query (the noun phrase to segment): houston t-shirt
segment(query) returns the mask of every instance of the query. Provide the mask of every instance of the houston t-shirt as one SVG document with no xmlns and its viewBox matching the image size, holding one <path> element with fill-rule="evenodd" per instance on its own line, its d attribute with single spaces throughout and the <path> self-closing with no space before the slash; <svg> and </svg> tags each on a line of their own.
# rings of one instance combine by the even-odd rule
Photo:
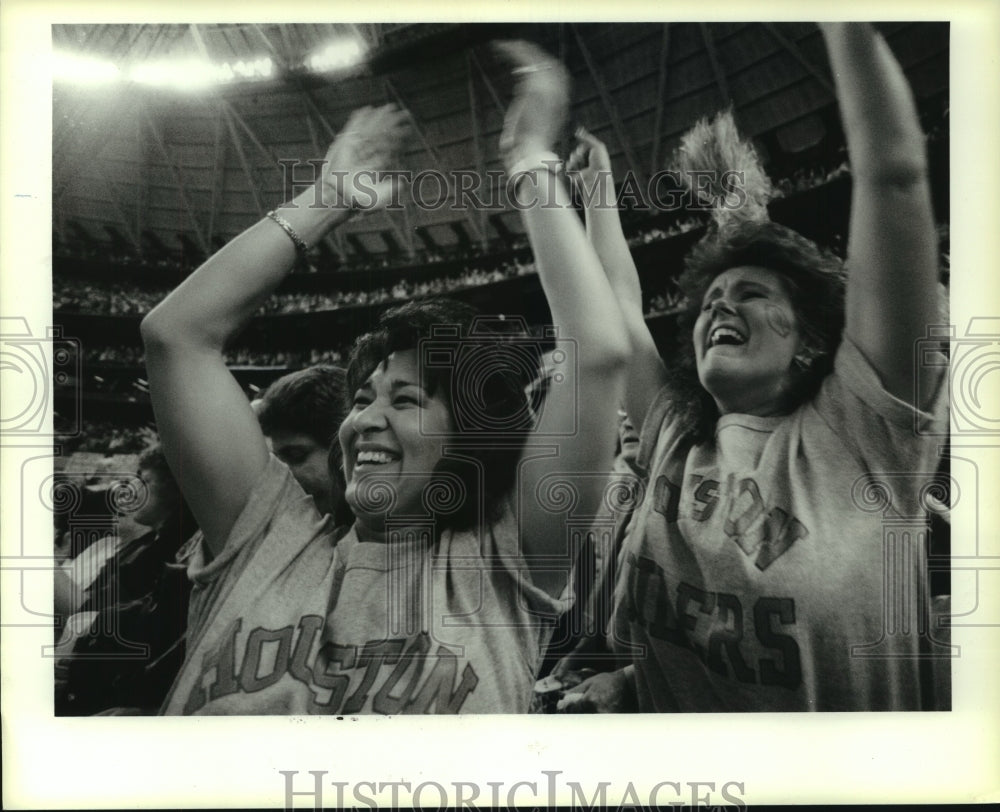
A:
<svg viewBox="0 0 1000 812">
<path fill-rule="evenodd" d="M 329 519 L 320 516 L 285 466 L 272 457 L 219 557 L 206 563 L 204 547 L 196 549 L 188 569 L 194 583 L 186 661 L 162 710 L 167 714 L 275 714 L 519 713 L 527 710 L 541 652 L 565 603 L 534 586 L 520 549 L 514 512 L 479 532 L 444 532 L 434 541 L 431 527 L 414 529 L 390 543 L 360 542 L 353 529 L 338 541 Z"/>
<path fill-rule="evenodd" d="M 928 668 L 940 667 L 945 650 L 929 634 L 924 496 L 936 470 L 946 405 L 942 390 L 927 414 L 889 395 L 860 351 L 846 338 L 818 395 L 788 416 L 766 418 L 732 413 L 718 420 L 713 443 L 692 444 L 670 420 L 669 392 L 661 391 L 644 424 L 640 460 L 649 462 L 649 485 L 622 551 L 620 577 L 616 587 L 614 638 L 618 651 L 633 661 L 640 711 L 911 710 L 940 706 L 942 698 L 928 696 Z"/>
</svg>

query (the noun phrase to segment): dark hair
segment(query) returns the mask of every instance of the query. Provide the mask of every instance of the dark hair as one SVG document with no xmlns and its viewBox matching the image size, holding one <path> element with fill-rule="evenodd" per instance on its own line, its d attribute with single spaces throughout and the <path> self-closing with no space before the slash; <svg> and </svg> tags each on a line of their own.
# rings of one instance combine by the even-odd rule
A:
<svg viewBox="0 0 1000 812">
<path fill-rule="evenodd" d="M 327 447 L 336 439 L 339 427 L 345 415 L 345 370 L 329 365 L 316 365 L 283 376 L 272 382 L 262 396 L 258 416 L 262 431 L 268 437 L 279 431 L 286 431 L 306 434 L 319 445 Z"/>
<path fill-rule="evenodd" d="M 539 375 L 540 350 L 525 334 L 498 330 L 496 325 L 484 327 L 476 309 L 458 301 L 440 298 L 407 303 L 384 312 L 376 329 L 358 338 L 352 350 L 347 373 L 347 388 L 349 396 L 361 387 L 370 374 L 394 352 L 419 349 L 422 340 L 433 339 L 435 351 L 420 358 L 421 382 L 430 395 L 441 393 L 457 429 L 446 445 L 460 449 L 465 461 L 446 457 L 438 464 L 438 471 L 454 473 L 464 482 L 467 497 L 459 509 L 438 515 L 439 526 L 465 530 L 476 525 L 482 515 L 489 521 L 497 520 L 516 480 L 517 468 L 527 435 L 535 419 L 525 388 Z M 474 497 L 482 490 L 486 504 Z"/>
<path fill-rule="evenodd" d="M 319 364 L 287 374 L 272 382 L 261 398 L 257 418 L 266 437 L 282 431 L 306 434 L 318 445 L 328 449 L 327 465 L 331 475 L 335 492 L 333 515 L 335 526 L 349 526 L 355 519 L 343 497 L 346 488 L 338 438 L 338 430 L 346 414 L 346 371 L 333 365 Z"/>
<path fill-rule="evenodd" d="M 798 404 L 813 396 L 832 367 L 834 356 L 841 339 L 844 323 L 845 273 L 841 259 L 789 228 L 768 221 L 743 223 L 728 228 L 711 230 L 689 252 L 685 260 L 685 268 L 678 282 L 685 297 L 685 307 L 678 320 L 678 354 L 667 369 L 673 391 L 675 416 L 698 443 L 713 438 L 718 411 L 714 400 L 698 381 L 692 334 L 705 292 L 719 274 L 731 268 L 743 266 L 761 267 L 780 274 L 796 315 L 806 361 L 805 365 L 793 364 L 790 402 Z"/>
</svg>

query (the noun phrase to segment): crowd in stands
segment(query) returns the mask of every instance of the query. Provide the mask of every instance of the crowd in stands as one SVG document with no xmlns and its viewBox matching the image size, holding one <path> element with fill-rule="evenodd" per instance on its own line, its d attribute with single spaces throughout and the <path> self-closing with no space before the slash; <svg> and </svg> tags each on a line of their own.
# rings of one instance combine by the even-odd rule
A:
<svg viewBox="0 0 1000 812">
<path fill-rule="evenodd" d="M 226 353 L 227 364 L 232 367 L 279 367 L 296 368 L 323 363 L 342 364 L 350 347 L 346 345 L 330 348 L 309 348 L 298 350 L 280 351 L 263 351 L 243 347 L 230 349 Z M 142 346 L 119 344 L 101 347 L 89 347 L 84 350 L 83 357 L 84 363 L 88 365 L 107 365 L 138 366 L 144 365 L 144 355 Z"/>
<path fill-rule="evenodd" d="M 151 290 L 138 287 L 133 284 L 100 282 L 96 284 L 87 280 L 57 276 L 53 280 L 53 309 L 57 311 L 120 316 L 141 314 L 149 311 L 169 292 L 164 289 Z"/>
<path fill-rule="evenodd" d="M 670 238 L 687 232 L 700 227 L 704 225 L 704 220 L 699 217 L 692 216 L 680 218 L 662 228 L 656 226 L 639 230 L 626 237 L 630 247 L 651 243 Z"/>
<path fill-rule="evenodd" d="M 337 347 L 325 348 L 310 348 L 268 351 L 244 347 L 229 348 L 225 354 L 227 364 L 231 367 L 267 367 L 297 369 L 321 363 L 338 364 L 344 363 L 350 348 L 348 343 Z M 85 365 L 118 365 L 134 367 L 144 365 L 144 353 L 142 347 L 137 345 L 118 344 L 98 347 L 88 346 L 83 349 L 83 361 Z M 665 290 L 646 295 L 644 310 L 647 317 L 673 312 L 681 306 L 681 293 L 675 286 L 671 285 Z M 305 299 L 326 298 L 316 295 L 303 295 L 294 299 L 295 305 L 305 305 Z M 290 308 L 282 312 L 306 312 L 311 309 L 304 306 L 294 311 Z M 399 297 L 404 300 L 418 297 Z M 313 309 L 324 309 L 318 306 Z"/>
<path fill-rule="evenodd" d="M 368 291 L 339 291 L 328 293 L 282 293 L 271 296 L 262 308 L 262 313 L 270 315 L 326 311 L 348 307 L 406 301 L 444 294 L 466 288 L 491 284 L 535 272 L 534 263 L 514 259 L 491 268 L 469 268 L 457 277 L 438 278 L 427 281 L 399 280 L 395 285 Z M 113 315 L 140 315 L 146 313 L 167 295 L 168 290 L 150 290 L 118 283 L 97 285 L 84 280 L 58 277 L 54 280 L 53 305 L 55 311 Z M 126 347 L 97 348 L 89 353 L 89 360 L 101 362 L 137 363 L 133 351 Z M 663 312 L 676 306 L 678 301 L 658 295 L 651 298 L 646 309 L 651 313 Z M 655 228 L 633 238 L 633 245 L 670 237 L 672 232 Z M 256 363 L 252 358 L 234 358 L 233 363 Z M 317 360 L 335 360 L 326 357 Z"/>
<path fill-rule="evenodd" d="M 269 314 L 309 312 L 338 309 L 345 307 L 398 302 L 444 294 L 466 288 L 496 283 L 511 278 L 535 273 L 534 262 L 522 262 L 515 258 L 491 268 L 466 268 L 459 276 L 438 278 L 418 282 L 402 279 L 390 287 L 383 287 L 370 291 L 339 291 L 327 294 L 286 293 L 269 297 L 262 310 Z"/>
<path fill-rule="evenodd" d="M 136 454 L 148 447 L 155 433 L 149 426 L 141 424 L 126 425 L 108 420 L 85 420 L 71 433 L 59 433 L 60 427 L 56 424 L 55 446 L 59 448 L 63 457 L 78 453 L 96 453 L 105 455 Z"/>
<path fill-rule="evenodd" d="M 786 197 L 833 181 L 840 177 L 850 174 L 849 166 L 846 160 L 829 170 L 821 166 L 800 167 L 793 171 L 791 176 L 781 178 L 775 183 L 776 197 Z"/>
<path fill-rule="evenodd" d="M 281 293 L 271 296 L 262 307 L 262 312 L 269 315 L 333 310 L 347 307 L 398 302 L 445 294 L 466 288 L 477 287 L 535 273 L 534 263 L 516 258 L 489 266 L 467 267 L 458 275 L 419 281 L 401 279 L 393 285 L 370 290 L 343 290 L 327 293 Z M 163 299 L 170 290 L 163 288 L 148 288 L 126 283 L 98 283 L 60 275 L 54 278 L 53 307 L 54 311 L 122 316 L 145 314 Z M 703 221 L 696 217 L 686 217 L 664 227 L 654 226 L 638 231 L 627 239 L 632 247 L 667 239 L 701 226 Z M 651 312 L 660 312 L 671 307 L 651 304 Z"/>
<path fill-rule="evenodd" d="M 408 300 L 443 294 L 466 288 L 490 284 L 535 273 L 534 262 L 515 259 L 490 267 L 467 268 L 459 275 L 423 281 L 400 280 L 393 285 L 370 290 L 341 290 L 328 293 L 282 293 L 271 296 L 264 304 L 262 312 L 268 314 L 312 312 Z M 141 315 L 149 311 L 167 295 L 168 289 L 151 289 L 118 283 L 95 284 L 90 281 L 59 276 L 54 281 L 53 310 L 66 312 L 99 313 L 109 315 Z"/>
</svg>

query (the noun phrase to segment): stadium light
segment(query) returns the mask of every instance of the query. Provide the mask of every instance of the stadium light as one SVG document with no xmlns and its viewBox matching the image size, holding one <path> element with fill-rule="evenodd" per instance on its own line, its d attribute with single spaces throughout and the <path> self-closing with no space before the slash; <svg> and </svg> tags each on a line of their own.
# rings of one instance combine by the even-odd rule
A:
<svg viewBox="0 0 1000 812">
<path fill-rule="evenodd" d="M 84 55 L 57 51 L 52 54 L 51 67 L 53 80 L 84 85 L 102 85 L 126 79 L 137 84 L 188 91 L 198 91 L 214 85 L 248 81 L 268 80 L 274 73 L 274 64 L 270 57 L 215 63 L 195 58 L 178 58 L 155 60 L 133 65 L 125 72 L 110 61 Z"/>
<path fill-rule="evenodd" d="M 52 75 L 54 80 L 93 85 L 104 84 L 119 80 L 122 76 L 119 68 L 109 61 L 65 52 L 54 52 L 52 56 Z"/>
<path fill-rule="evenodd" d="M 329 43 L 309 56 L 305 63 L 312 70 L 318 72 L 326 72 L 356 65 L 364 59 L 365 49 L 361 42 L 353 38 L 342 38 Z"/>
<path fill-rule="evenodd" d="M 170 87 L 182 90 L 199 90 L 217 82 L 217 71 L 209 62 L 192 58 L 180 60 L 175 59 L 142 63 L 134 66 L 129 73 L 129 78 L 134 82 L 159 87 Z"/>
<path fill-rule="evenodd" d="M 240 80 L 258 80 L 270 78 L 273 72 L 273 61 L 268 57 L 251 60 L 240 60 L 234 63 L 212 63 L 205 60 L 191 58 L 179 60 L 175 59 L 156 62 L 149 62 L 136 65 L 129 74 L 129 78 L 136 83 L 182 90 L 200 90 L 213 85 L 229 83 Z"/>
</svg>

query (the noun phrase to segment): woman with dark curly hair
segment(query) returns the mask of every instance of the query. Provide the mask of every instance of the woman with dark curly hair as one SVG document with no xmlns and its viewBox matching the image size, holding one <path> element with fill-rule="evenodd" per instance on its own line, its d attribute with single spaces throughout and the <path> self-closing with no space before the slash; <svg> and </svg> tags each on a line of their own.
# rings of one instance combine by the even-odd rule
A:
<svg viewBox="0 0 1000 812">
<path fill-rule="evenodd" d="M 328 152 L 329 170 L 312 188 L 244 232 L 209 260 L 144 319 L 142 326 L 153 403 L 166 454 L 205 534 L 188 571 L 194 583 L 187 659 L 162 709 L 169 714 L 357 714 L 526 712 L 539 660 L 565 598 L 571 565 L 566 512 L 555 491 L 576 476 L 579 511 L 597 514 L 604 484 L 588 474 L 612 465 L 615 407 L 623 394 L 628 343 L 607 278 L 583 233 L 566 188 L 552 176 L 551 149 L 565 116 L 568 73 L 550 57 L 527 43 L 508 43 L 502 51 L 516 65 L 517 88 L 504 125 L 502 148 L 558 334 L 575 340 L 576 356 L 565 358 L 563 384 L 549 388 L 540 420 L 560 427 L 539 445 L 526 442 L 538 426 L 524 390 L 536 372 L 515 340 L 496 335 L 464 305 L 440 301 L 416 303 L 389 312 L 354 348 L 347 373 L 350 404 L 332 460 L 344 467 L 347 500 L 357 520 L 341 539 L 280 461 L 268 454 L 261 429 L 224 361 L 223 348 L 292 268 L 297 256 L 359 207 L 352 180 L 389 170 L 403 137 L 402 113 L 390 107 L 355 112 Z M 383 204 L 391 197 L 390 179 L 373 184 Z"/>
<path fill-rule="evenodd" d="M 937 319 L 937 255 L 923 138 L 906 78 L 881 36 L 865 24 L 821 25 L 836 81 L 854 181 L 849 241 L 845 266 L 802 236 L 767 220 L 768 183 L 749 144 L 739 140 L 731 115 L 701 123 L 682 141 L 682 168 L 743 172 L 743 190 L 717 184 L 715 222 L 688 257 L 681 283 L 688 300 L 677 357 L 661 359 L 643 319 L 638 278 L 613 207 L 587 206 L 588 232 L 616 292 L 633 346 L 625 404 L 641 435 L 639 462 L 649 475 L 647 490 L 621 554 L 612 642 L 629 665 L 581 684 L 562 701 L 565 709 L 665 711 L 908 710 L 948 707 L 949 698 L 933 695 L 928 669 L 928 605 L 924 537 L 885 534 L 885 514 L 919 518 L 936 465 L 946 408 L 942 366 L 918 370 L 916 349 Z M 606 149 L 585 132 L 569 166 L 586 190 L 611 181 Z"/>
</svg>

